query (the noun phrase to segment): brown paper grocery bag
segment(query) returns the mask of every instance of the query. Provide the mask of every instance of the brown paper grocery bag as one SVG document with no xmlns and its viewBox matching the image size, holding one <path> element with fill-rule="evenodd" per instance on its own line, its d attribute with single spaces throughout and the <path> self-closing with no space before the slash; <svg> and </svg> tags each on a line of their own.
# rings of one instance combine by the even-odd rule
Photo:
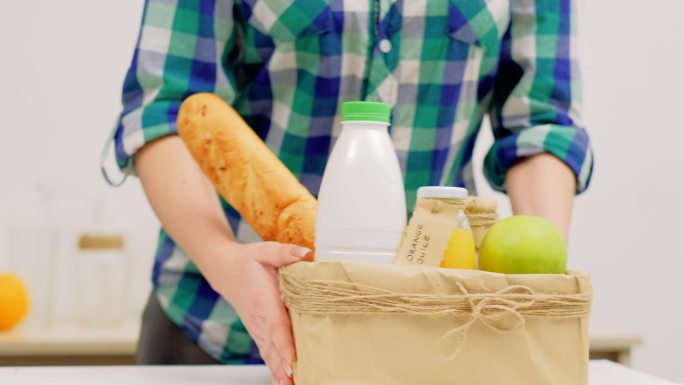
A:
<svg viewBox="0 0 684 385">
<path fill-rule="evenodd" d="M 473 385 L 578 385 L 587 383 L 588 341 L 588 319 L 592 294 L 589 274 L 572 272 L 567 275 L 507 275 L 485 272 L 409 266 L 329 262 L 296 263 L 280 270 L 281 290 L 291 316 L 297 354 L 296 385 L 433 385 L 450 384 Z"/>
</svg>

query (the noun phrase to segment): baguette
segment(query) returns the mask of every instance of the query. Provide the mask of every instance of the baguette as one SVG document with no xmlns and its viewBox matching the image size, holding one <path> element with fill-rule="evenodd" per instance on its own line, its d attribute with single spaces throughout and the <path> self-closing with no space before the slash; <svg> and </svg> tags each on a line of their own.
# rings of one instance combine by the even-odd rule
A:
<svg viewBox="0 0 684 385">
<path fill-rule="evenodd" d="M 208 176 L 216 189 L 231 206 L 235 208 L 263 239 L 307 247 L 313 250 L 317 201 L 246 123 L 234 109 L 218 96 L 202 92 L 187 98 L 181 106 L 177 120 L 179 134 L 204 173 Z"/>
</svg>

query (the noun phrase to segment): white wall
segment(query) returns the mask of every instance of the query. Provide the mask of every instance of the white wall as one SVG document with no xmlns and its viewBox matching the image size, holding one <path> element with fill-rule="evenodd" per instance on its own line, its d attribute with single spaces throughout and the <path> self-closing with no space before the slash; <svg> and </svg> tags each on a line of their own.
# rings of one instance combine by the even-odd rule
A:
<svg viewBox="0 0 684 385">
<path fill-rule="evenodd" d="M 580 25 L 585 85 L 585 114 L 597 159 L 593 186 L 577 200 L 571 239 L 571 266 L 593 272 L 596 299 L 591 323 L 595 326 L 642 333 L 646 342 L 634 354 L 635 367 L 672 380 L 684 381 L 684 368 L 679 348 L 684 345 L 684 289 L 679 278 L 684 273 L 684 254 L 680 235 L 684 213 L 684 164 L 678 151 L 684 141 L 684 127 L 679 119 L 684 85 L 684 26 L 680 19 L 684 11 L 684 2 L 673 0 L 655 0 L 648 3 L 611 0 L 582 2 Z M 0 145 L 0 235 L 5 235 L 11 224 L 41 221 L 44 217 L 34 186 L 37 181 L 44 181 L 58 191 L 56 221 L 67 241 L 90 220 L 91 197 L 100 194 L 110 203 L 110 224 L 125 228 L 132 243 L 132 259 L 137 262 L 134 292 L 143 292 L 155 238 L 156 222 L 135 179 L 119 190 L 107 189 L 98 173 L 98 155 L 103 141 L 119 108 L 119 92 L 125 70 L 130 59 L 141 13 L 141 0 L 95 2 L 83 0 L 37 1 L 6 0 L 0 16 L 0 85 L 0 116 L 4 117 Z M 73 305 L 64 294 L 70 287 L 65 278 L 74 265 L 65 251 L 59 260 L 61 317 L 68 318 Z M 485 132 L 476 152 L 481 158 L 492 136 Z M 7 262 L 4 244 L 0 244 L 0 270 Z M 504 197 L 499 196 L 503 213 L 511 212 Z M 480 182 L 482 195 L 495 195 Z"/>
<path fill-rule="evenodd" d="M 644 344 L 635 350 L 632 363 L 638 368 L 678 382 L 684 382 L 684 355 L 680 352 L 684 342 L 684 288 L 681 282 L 684 269 L 684 249 L 682 245 L 684 222 L 684 160 L 681 155 L 684 138 L 684 125 L 681 120 L 684 83 L 684 26 L 681 22 L 684 2 L 673 0 L 655 0 L 647 3 L 612 0 L 598 1 L 582 0 L 580 10 L 579 29 L 583 64 L 585 117 L 596 157 L 594 177 L 590 189 L 576 200 L 570 244 L 570 266 L 592 272 L 595 295 L 591 326 L 597 329 L 638 332 L 644 336 Z M 483 158 L 492 135 L 484 131 L 476 150 L 476 157 Z M 503 212 L 511 212 L 506 197 L 497 195 Z M 480 178 L 480 195 L 494 194 Z"/>
<path fill-rule="evenodd" d="M 581 266 L 594 271 L 596 291 L 595 322 L 617 325 L 621 320 L 624 326 L 644 333 L 644 346 L 635 353 L 635 365 L 676 381 L 684 382 L 684 356 L 680 353 L 684 342 L 684 288 L 681 283 L 684 270 L 684 249 L 681 242 L 684 217 L 684 161 L 680 144 L 684 139 L 684 124 L 681 117 L 684 83 L 684 29 L 680 16 L 684 13 L 684 2 L 673 0 L 648 1 L 647 11 L 644 2 L 587 2 L 584 26 L 587 120 L 591 125 L 598 160 L 593 190 L 578 202 L 572 249 Z"/>
<path fill-rule="evenodd" d="M 156 221 L 146 203 L 138 183 L 134 180 L 118 190 L 107 187 L 100 175 L 98 160 L 101 148 L 120 108 L 120 91 L 125 71 L 131 59 L 141 15 L 143 0 L 99 1 L 67 0 L 58 2 L 45 0 L 5 0 L 0 11 L 0 114 L 2 121 L 0 149 L 0 269 L 8 264 L 8 233 L 10 226 L 46 223 L 48 215 L 59 231 L 56 298 L 58 319 L 73 320 L 76 309 L 73 298 L 78 286 L 72 275 L 75 270 L 74 249 L 78 232 L 91 227 L 94 201 L 99 196 L 109 204 L 107 226 L 125 229 L 133 267 L 131 291 L 148 291 L 148 267 L 151 263 L 155 244 Z M 51 192 L 52 214 L 47 214 L 35 187 L 40 182 Z M 139 309 L 145 294 L 133 294 L 131 310 Z M 48 268 L 43 260 L 36 269 Z M 44 243 L 48 241 L 41 236 L 35 241 Z"/>
</svg>

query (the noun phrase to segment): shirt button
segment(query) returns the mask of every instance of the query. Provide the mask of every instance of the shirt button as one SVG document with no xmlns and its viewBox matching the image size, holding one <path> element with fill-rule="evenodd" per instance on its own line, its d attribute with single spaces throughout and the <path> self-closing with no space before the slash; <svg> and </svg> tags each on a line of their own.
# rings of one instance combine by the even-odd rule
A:
<svg viewBox="0 0 684 385">
<path fill-rule="evenodd" d="M 379 50 L 383 53 L 389 53 L 392 49 L 392 44 L 390 40 L 385 38 L 379 42 Z"/>
</svg>

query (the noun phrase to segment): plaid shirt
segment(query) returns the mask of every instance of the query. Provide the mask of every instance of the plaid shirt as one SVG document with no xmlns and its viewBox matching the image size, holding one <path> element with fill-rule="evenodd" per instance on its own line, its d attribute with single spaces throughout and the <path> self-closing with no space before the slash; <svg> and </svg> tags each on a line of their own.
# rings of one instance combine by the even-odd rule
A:
<svg viewBox="0 0 684 385">
<path fill-rule="evenodd" d="M 578 193 L 586 189 L 592 170 L 592 155 L 579 112 L 580 91 L 573 5 L 571 0 L 223 0 L 148 0 L 134 57 L 123 86 L 123 111 L 113 139 L 117 161 L 121 169 L 130 169 L 133 154 L 148 142 L 176 132 L 176 116 L 183 99 L 197 92 L 213 92 L 228 101 L 309 190 L 316 196 L 331 147 L 340 130 L 338 108 L 343 100 L 384 101 L 392 106 L 391 135 L 403 169 L 407 202 L 414 202 L 417 187 L 428 185 L 456 185 L 474 190 L 471 156 L 484 114 L 489 114 L 496 140 L 485 160 L 484 174 L 495 189 L 503 191 L 506 172 L 519 158 L 547 151 L 565 162 L 575 173 Z M 232 307 L 211 288 L 195 266 L 162 229 L 153 272 L 154 288 L 167 315 L 209 354 L 224 363 L 259 362 L 258 351 Z M 233 209 L 224 204 L 226 214 L 238 238 L 246 242 L 257 238 Z"/>
</svg>

